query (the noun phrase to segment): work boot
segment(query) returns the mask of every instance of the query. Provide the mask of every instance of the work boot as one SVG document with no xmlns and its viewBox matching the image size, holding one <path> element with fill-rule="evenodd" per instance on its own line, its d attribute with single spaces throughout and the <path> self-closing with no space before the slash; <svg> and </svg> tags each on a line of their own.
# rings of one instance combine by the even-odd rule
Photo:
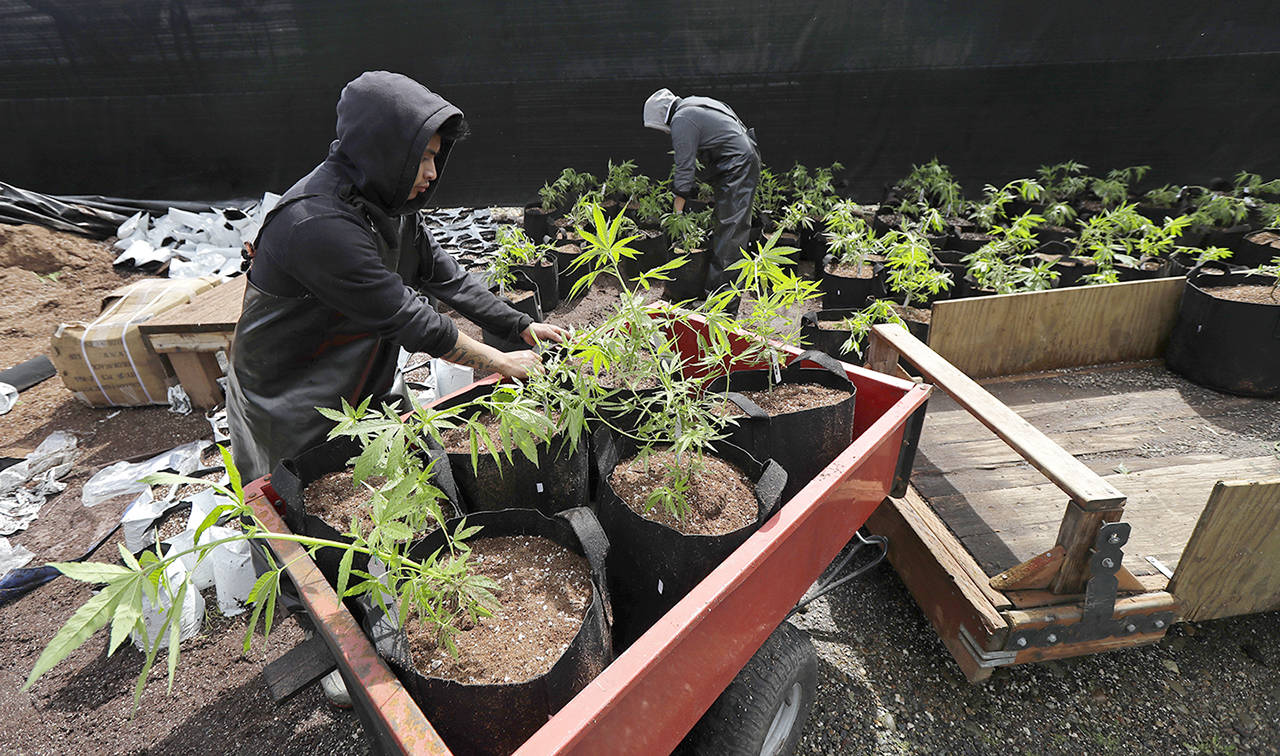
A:
<svg viewBox="0 0 1280 756">
<path fill-rule="evenodd" d="M 335 669 L 320 679 L 322 689 L 327 700 L 336 707 L 343 709 L 352 709 L 352 699 L 339 669 Z"/>
</svg>

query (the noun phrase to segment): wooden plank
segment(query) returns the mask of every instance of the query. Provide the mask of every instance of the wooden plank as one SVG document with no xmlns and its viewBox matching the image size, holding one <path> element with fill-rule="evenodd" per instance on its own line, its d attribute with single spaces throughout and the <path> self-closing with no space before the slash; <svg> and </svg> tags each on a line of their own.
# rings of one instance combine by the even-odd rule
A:
<svg viewBox="0 0 1280 756">
<path fill-rule="evenodd" d="M 1185 619 L 1196 621 L 1280 609 L 1280 478 L 1261 481 L 1220 481 L 1215 485 L 1169 585 L 1169 590 L 1183 603 Z"/>
<path fill-rule="evenodd" d="M 906 497 L 886 499 L 867 521 L 868 530 L 889 537 L 889 559 L 938 634 L 970 681 L 979 681 L 990 676 L 991 668 L 981 666 L 962 638 L 962 629 L 987 650 L 995 650 L 1003 644 L 1008 628 L 992 599 L 998 600 L 1001 607 L 1012 607 L 1011 603 L 985 585 L 985 576 L 923 500 L 909 488 Z"/>
<path fill-rule="evenodd" d="M 139 329 L 143 334 L 214 331 L 233 331 L 238 320 L 246 287 L 247 275 L 240 275 L 196 296 L 191 303 L 170 310 L 145 323 L 139 324 Z"/>
<path fill-rule="evenodd" d="M 1280 476 L 1280 460 L 1272 455 L 1175 466 L 1107 476 L 1107 480 L 1130 495 L 1122 518 L 1133 525 L 1124 563 L 1136 576 L 1149 575 L 1154 569 L 1141 557 L 1154 556 L 1174 568 L 1216 480 Z M 1055 542 L 1065 502 L 1054 485 L 1047 484 L 931 497 L 928 502 L 984 568 L 998 572 L 1035 556 Z M 980 540 L 994 534 L 995 543 Z"/>
<path fill-rule="evenodd" d="M 1118 521 L 1123 513 L 1121 509 L 1087 511 L 1081 508 L 1074 502 L 1068 502 L 1059 528 L 1056 545 L 1064 550 L 1063 560 L 1049 585 L 1049 590 L 1058 594 L 1083 592 L 1089 577 L 1090 561 L 1101 525 Z"/>
<path fill-rule="evenodd" d="M 215 354 L 207 352 L 175 352 L 165 355 L 172 365 L 180 383 L 195 407 L 203 409 L 212 409 L 224 401 L 223 391 L 217 381 L 223 374 Z"/>
<path fill-rule="evenodd" d="M 901 326 L 885 324 L 872 328 L 896 348 L 901 355 L 921 372 L 927 381 L 939 387 L 1002 439 L 1082 507 L 1089 510 L 1111 509 L 1123 504 L 1124 496 L 1091 470 L 1002 403 L 965 374 L 954 367 L 912 336 Z"/>
<path fill-rule="evenodd" d="M 931 349 L 973 378 L 1039 371 L 1065 367 L 1161 357 L 1174 323 L 1186 279 L 1181 277 L 1026 293 L 948 300 L 933 304 L 929 338 Z"/>
<path fill-rule="evenodd" d="M 232 341 L 233 331 L 208 331 L 193 333 L 151 333 L 146 335 L 153 349 L 158 353 L 187 352 L 215 352 L 220 350 L 230 352 Z"/>
<path fill-rule="evenodd" d="M 321 636 L 315 634 L 263 668 L 262 672 L 274 703 L 279 704 L 291 698 L 336 668 L 337 664 Z"/>
<path fill-rule="evenodd" d="M 1065 556 L 1065 548 L 1056 544 L 1052 549 L 1037 555 L 991 578 L 989 583 L 993 589 L 1004 592 L 1015 590 L 1042 589 L 1047 587 L 1058 571 Z"/>
</svg>

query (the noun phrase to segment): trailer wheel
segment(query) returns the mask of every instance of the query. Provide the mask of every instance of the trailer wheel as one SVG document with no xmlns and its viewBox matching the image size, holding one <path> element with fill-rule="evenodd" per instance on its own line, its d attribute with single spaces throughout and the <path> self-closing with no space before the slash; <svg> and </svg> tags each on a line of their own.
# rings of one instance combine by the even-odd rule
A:
<svg viewBox="0 0 1280 756">
<path fill-rule="evenodd" d="M 750 756 L 779 756 L 792 753 L 804 728 L 815 693 L 817 677 L 817 656 L 808 635 L 785 621 L 770 636 L 693 728 L 678 751 L 683 754 Z"/>
</svg>

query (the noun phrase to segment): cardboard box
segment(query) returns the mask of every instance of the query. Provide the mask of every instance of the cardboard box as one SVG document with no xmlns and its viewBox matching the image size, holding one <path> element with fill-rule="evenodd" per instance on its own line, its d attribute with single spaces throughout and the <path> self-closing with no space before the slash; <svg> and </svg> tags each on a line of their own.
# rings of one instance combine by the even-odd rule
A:
<svg viewBox="0 0 1280 756">
<path fill-rule="evenodd" d="M 146 278 L 117 289 L 104 298 L 100 315 L 91 322 L 60 324 L 52 338 L 50 359 L 67 388 L 80 400 L 91 406 L 137 406 L 168 403 L 167 390 L 172 381 L 165 364 L 138 330 L 138 325 L 173 307 L 189 303 L 196 295 L 217 285 L 220 279 L 214 275 L 196 278 L 178 279 Z"/>
</svg>

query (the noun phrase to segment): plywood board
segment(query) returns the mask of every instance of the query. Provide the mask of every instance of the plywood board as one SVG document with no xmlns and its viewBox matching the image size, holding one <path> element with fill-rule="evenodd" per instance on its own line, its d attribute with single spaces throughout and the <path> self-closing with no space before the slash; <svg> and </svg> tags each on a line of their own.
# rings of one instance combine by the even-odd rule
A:
<svg viewBox="0 0 1280 756">
<path fill-rule="evenodd" d="M 190 303 L 170 310 L 150 321 L 138 325 L 141 333 L 191 333 L 215 331 L 233 331 L 240 316 L 248 275 L 240 275 L 199 295 Z"/>
<path fill-rule="evenodd" d="M 1186 281 L 1183 277 L 1015 294 L 950 300 L 934 303 L 928 344 L 937 353 L 972 378 L 1026 373 L 1067 367 L 1157 358 L 1163 355 Z"/>
<path fill-rule="evenodd" d="M 1125 549 L 1124 565 L 1135 575 L 1151 575 L 1155 570 L 1144 558 L 1152 555 L 1173 569 L 1177 564 L 1216 480 L 1280 476 L 1280 459 L 1270 456 L 1158 468 L 1127 474 L 1114 474 L 1103 477 L 1128 496 L 1122 519 L 1132 525 L 1132 533 Z M 1053 547 L 1066 505 L 1066 498 L 1050 483 L 1040 485 L 931 497 L 930 504 L 991 576 Z"/>
<path fill-rule="evenodd" d="M 1184 618 L 1195 621 L 1280 609 L 1280 477 L 1262 481 L 1219 481 L 1214 488 L 1183 554 L 1168 589 L 1182 602 Z"/>
</svg>

